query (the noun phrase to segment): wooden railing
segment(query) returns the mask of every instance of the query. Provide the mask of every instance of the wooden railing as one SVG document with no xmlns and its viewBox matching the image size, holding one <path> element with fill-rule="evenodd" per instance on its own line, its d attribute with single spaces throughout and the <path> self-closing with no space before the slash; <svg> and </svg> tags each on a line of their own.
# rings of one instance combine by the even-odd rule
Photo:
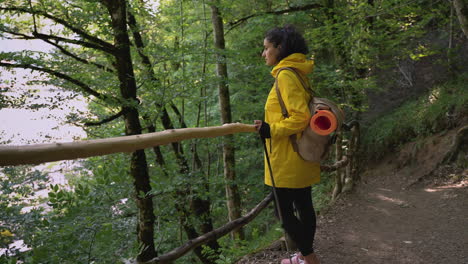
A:
<svg viewBox="0 0 468 264">
<path fill-rule="evenodd" d="M 138 135 L 92 140 L 86 140 L 67 143 L 58 143 L 31 145 L 6 145 L 0 146 L 0 166 L 11 166 L 27 164 L 37 164 L 45 162 L 76 159 L 122 152 L 129 152 L 161 145 L 165 145 L 174 142 L 195 138 L 209 138 L 222 136 L 230 134 L 246 132 L 256 132 L 254 125 L 235 123 L 221 126 L 198 128 L 190 128 L 167 130 L 159 132 Z M 170 263 L 186 254 L 193 249 L 212 240 L 217 239 L 247 224 L 255 218 L 273 199 L 273 195 L 269 194 L 246 215 L 228 223 L 210 232 L 188 241 L 181 246 L 172 250 L 145 263 L 147 264 L 166 263 Z M 321 165 L 322 171 L 327 172 L 334 171 L 349 166 L 353 167 L 352 161 L 358 147 L 359 139 L 359 125 L 356 121 L 344 126 L 345 131 L 352 131 L 351 135 L 348 140 L 347 150 L 333 165 Z M 343 177 L 336 177 L 337 182 L 334 184 L 342 186 Z"/>
<path fill-rule="evenodd" d="M 0 145 L 0 166 L 6 166 L 28 164 L 37 164 L 47 162 L 62 160 L 69 160 L 94 156 L 100 156 L 114 153 L 125 152 L 132 152 L 138 150 L 194 138 L 204 138 L 217 137 L 235 133 L 248 132 L 256 132 L 254 125 L 249 125 L 236 123 L 221 126 L 197 128 L 189 128 L 175 129 L 145 134 L 118 137 L 102 139 L 77 141 L 69 143 L 59 143 L 28 145 Z"/>
</svg>

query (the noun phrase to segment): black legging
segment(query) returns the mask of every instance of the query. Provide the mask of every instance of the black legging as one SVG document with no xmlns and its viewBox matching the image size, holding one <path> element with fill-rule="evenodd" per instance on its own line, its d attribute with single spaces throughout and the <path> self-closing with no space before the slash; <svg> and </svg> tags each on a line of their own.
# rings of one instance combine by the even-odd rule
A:
<svg viewBox="0 0 468 264">
<path fill-rule="evenodd" d="M 313 245 L 316 228 L 316 216 L 312 200 L 311 187 L 295 189 L 291 188 L 276 188 L 278 198 L 281 212 L 282 212 L 283 224 L 282 223 L 284 229 L 296 244 L 302 255 L 306 256 L 314 252 Z M 294 215 L 294 208 L 296 209 L 298 216 Z"/>
</svg>

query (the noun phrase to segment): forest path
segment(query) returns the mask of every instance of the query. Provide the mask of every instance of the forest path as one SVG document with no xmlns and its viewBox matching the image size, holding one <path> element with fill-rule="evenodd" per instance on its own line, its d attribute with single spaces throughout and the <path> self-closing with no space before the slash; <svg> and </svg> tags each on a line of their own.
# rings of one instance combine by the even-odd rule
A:
<svg viewBox="0 0 468 264">
<path fill-rule="evenodd" d="M 446 134 L 433 137 L 423 143 L 409 143 L 398 152 L 388 156 L 373 166 L 369 166 L 362 175 L 359 183 L 352 192 L 345 194 L 318 219 L 318 226 L 315 243 L 316 252 L 323 264 L 349 264 L 353 263 L 366 264 L 439 264 L 468 264 L 468 171 L 448 166 L 436 166 L 446 151 L 451 135 Z M 240 263 L 247 264 L 254 263 L 259 264 L 280 263 L 282 258 L 287 257 L 289 253 L 273 247 L 243 259 Z"/>
<path fill-rule="evenodd" d="M 429 263 L 468 264 L 468 180 L 464 180 L 453 183 L 446 182 L 437 185 L 420 183 L 405 190 L 389 182 L 383 181 L 376 176 L 361 186 L 353 193 L 340 200 L 327 214 L 320 218 L 316 239 L 317 254 L 320 255 L 323 264 L 332 263 L 340 264 L 357 263 L 399 263 L 424 264 Z"/>
</svg>

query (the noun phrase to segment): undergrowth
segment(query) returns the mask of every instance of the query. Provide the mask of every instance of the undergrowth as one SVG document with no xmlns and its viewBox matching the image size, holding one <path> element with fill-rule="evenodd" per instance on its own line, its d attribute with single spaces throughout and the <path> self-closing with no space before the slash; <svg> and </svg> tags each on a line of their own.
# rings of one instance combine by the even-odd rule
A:
<svg viewBox="0 0 468 264">
<path fill-rule="evenodd" d="M 429 92 L 415 100 L 407 102 L 397 109 L 390 113 L 379 117 L 370 124 L 365 130 L 362 137 L 362 149 L 364 158 L 368 160 L 373 159 L 378 159 L 387 153 L 396 149 L 402 144 L 456 127 L 468 113 L 468 95 L 465 84 L 468 79 L 468 75 L 464 75 L 455 80 L 436 86 Z"/>
<path fill-rule="evenodd" d="M 260 251 L 265 248 L 271 245 L 272 241 L 279 240 L 283 233 L 278 221 L 277 223 L 273 224 L 270 229 L 266 230 L 261 230 L 255 227 L 251 227 L 254 229 L 249 231 L 248 239 L 242 240 L 232 240 L 230 236 L 226 236 L 218 240 L 221 246 L 219 252 L 213 252 L 213 250 L 208 247 L 204 246 L 203 253 L 209 256 L 216 257 L 215 264 L 229 264 L 233 263 L 237 261 L 244 256 L 252 253 Z"/>
<path fill-rule="evenodd" d="M 320 183 L 318 184 L 313 185 L 313 192 L 312 190 L 313 198 L 313 202 L 315 211 L 319 214 L 324 210 L 330 205 L 331 197 L 335 181 L 333 177 L 334 173 L 330 173 L 322 172 L 321 177 Z"/>
</svg>

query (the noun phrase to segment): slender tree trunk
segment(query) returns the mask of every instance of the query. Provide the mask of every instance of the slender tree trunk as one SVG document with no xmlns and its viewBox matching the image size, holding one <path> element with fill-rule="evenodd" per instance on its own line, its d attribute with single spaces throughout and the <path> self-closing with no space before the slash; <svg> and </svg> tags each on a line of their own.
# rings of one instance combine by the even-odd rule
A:
<svg viewBox="0 0 468 264">
<path fill-rule="evenodd" d="M 169 176 L 165 166 L 166 166 L 166 163 L 160 147 L 161 146 L 154 146 L 152 149 L 155 154 L 155 158 L 156 164 L 158 164 L 161 168 L 165 176 L 167 177 Z M 148 132 L 151 133 L 152 133 L 156 132 L 156 128 L 154 124 L 151 124 L 151 120 L 148 120 L 148 124 L 149 124 L 148 128 Z"/>
<path fill-rule="evenodd" d="M 189 220 L 192 213 L 196 218 L 201 219 L 202 224 L 201 229 L 202 233 L 207 233 L 213 230 L 212 220 L 209 211 L 211 204 L 210 200 L 203 200 L 197 197 L 196 193 L 191 193 L 190 186 L 186 185 L 176 192 L 177 199 L 184 199 L 176 203 L 176 210 L 179 212 L 183 228 L 189 239 L 193 239 L 199 236 L 199 234 L 193 224 Z M 177 142 L 171 143 L 179 168 L 179 172 L 184 175 L 189 175 L 190 171 L 189 163 L 185 156 L 181 144 Z M 217 258 L 210 258 L 203 253 L 203 249 L 201 246 L 194 248 L 194 252 L 203 264 L 214 264 L 216 259 Z M 162 107 L 161 121 L 165 129 L 175 129 L 166 108 Z M 207 246 L 216 251 L 217 251 L 220 247 L 216 239 L 208 243 Z M 188 201 L 189 207 L 187 206 L 187 197 L 193 197 Z"/>
<path fill-rule="evenodd" d="M 453 4 L 455 8 L 458 19 L 462 30 L 466 38 L 468 38 L 468 1 L 466 0 L 452 0 Z"/>
<path fill-rule="evenodd" d="M 187 236 L 191 239 L 197 237 L 198 234 L 193 224 L 188 222 L 189 214 L 191 213 L 201 220 L 200 231 L 203 233 L 207 233 L 213 230 L 212 218 L 210 213 L 211 201 L 208 199 L 201 199 L 195 195 L 189 195 L 185 194 L 180 194 L 180 198 L 193 197 L 189 203 L 191 212 L 185 207 L 183 205 L 177 206 L 177 209 L 185 219 L 182 220 Z M 153 71 L 150 59 L 144 52 L 145 47 L 144 44 L 143 39 L 138 29 L 137 22 L 133 14 L 129 12 L 128 17 L 129 25 L 133 33 L 134 42 L 139 54 L 146 69 L 148 77 L 153 85 L 160 83 Z M 187 159 L 184 154 L 183 149 L 180 143 L 175 142 L 171 144 L 182 174 L 189 175 L 190 171 L 189 165 Z M 161 119 L 164 129 L 173 129 L 174 126 L 166 107 L 161 104 L 157 104 L 157 109 L 160 109 L 161 113 Z M 204 263 L 212 263 L 213 261 L 206 258 L 202 253 L 202 247 L 198 247 L 194 250 L 199 259 Z M 187 127 L 182 116 L 176 106 L 172 104 L 171 106 L 173 110 L 180 119 L 182 128 Z M 217 251 L 220 247 L 216 239 L 209 242 L 208 246 L 213 250 Z M 188 185 L 186 190 L 181 192 L 190 192 L 190 187 Z M 208 192 L 208 185 L 204 185 L 205 191 Z M 198 158 L 198 154 L 195 150 L 194 157 Z M 155 148 L 155 152 L 158 158 L 158 153 Z M 176 68 L 181 65 L 176 64 Z"/>
<path fill-rule="evenodd" d="M 192 197 L 189 202 L 190 207 L 185 206 L 187 201 L 181 201 L 176 206 L 177 211 L 181 214 L 183 227 L 189 239 L 193 239 L 199 236 L 199 235 L 193 224 L 189 220 L 192 213 L 196 218 L 200 220 L 201 224 L 200 228 L 202 233 L 207 233 L 213 231 L 213 226 L 210 211 L 211 201 L 207 199 L 200 199 L 197 195 L 197 193 L 191 193 L 190 186 L 187 185 L 177 192 L 178 199 L 186 199 L 186 197 Z M 180 174 L 189 175 L 190 173 L 189 163 L 184 154 L 183 149 L 178 142 L 171 143 L 180 169 Z M 194 252 L 203 264 L 214 264 L 217 258 L 209 258 L 207 255 L 203 254 L 203 248 L 200 246 L 194 248 Z M 162 119 L 163 126 L 167 129 L 173 129 L 173 124 L 165 108 L 164 109 Z M 207 246 L 216 252 L 220 247 L 216 239 L 208 242 Z M 198 154 L 194 153 L 194 157 L 198 159 Z M 207 186 L 204 186 L 206 191 L 208 191 Z M 186 127 L 185 122 L 181 126 Z M 177 110 L 176 113 L 180 114 Z"/>
<path fill-rule="evenodd" d="M 194 193 L 190 196 L 194 196 L 190 202 L 190 210 L 201 223 L 199 227 L 201 233 L 205 234 L 211 232 L 213 229 L 213 223 L 210 210 L 211 206 L 211 199 L 202 199 L 197 195 L 192 195 L 199 193 Z M 197 151 L 196 150 L 196 145 L 192 146 L 193 157 L 193 161 L 192 172 L 202 171 L 202 163 Z M 195 252 L 202 262 L 206 264 L 210 263 L 214 263 L 215 259 L 212 257 L 208 258 L 202 254 L 202 247 L 196 247 Z M 180 116 L 182 115 L 178 110 L 174 104 L 171 104 L 174 113 L 178 116 L 181 121 L 181 127 L 186 129 L 187 125 L 183 120 L 185 120 Z M 215 240 L 211 240 L 206 245 L 212 249 L 212 250 L 217 251 L 220 247 L 219 243 Z M 204 192 L 209 193 L 209 186 L 208 181 L 204 181 L 202 185 Z M 196 238 L 189 235 L 191 239 Z M 184 155 L 185 162 L 188 163 Z M 188 176 L 189 172 L 186 173 Z"/>
<path fill-rule="evenodd" d="M 339 194 L 341 194 L 343 187 L 343 182 L 342 178 L 343 170 L 344 169 L 340 168 L 336 170 L 335 179 L 335 184 L 334 189 L 332 195 L 332 201 L 336 200 Z M 336 141 L 335 152 L 336 150 L 336 159 L 337 161 L 341 160 L 343 156 L 342 143 L 342 134 L 338 133 Z"/>
<path fill-rule="evenodd" d="M 103 0 L 104 5 L 106 6 L 111 16 L 112 26 L 115 44 L 117 50 L 115 54 L 116 64 L 120 86 L 120 91 L 125 103 L 123 107 L 125 124 L 125 131 L 126 135 L 132 135 L 141 134 L 142 130 L 136 105 L 138 104 L 137 95 L 137 88 L 133 69 L 129 37 L 127 29 L 126 0 Z M 135 193 L 137 206 L 139 210 L 138 225 L 137 229 L 140 246 L 140 251 L 137 257 L 137 261 L 142 262 L 147 261 L 157 256 L 154 245 L 154 228 L 155 218 L 153 210 L 153 202 L 151 196 L 147 195 L 151 190 L 146 157 L 144 150 L 137 150 L 131 154 L 131 160 L 130 173 L 134 180 Z"/>
<path fill-rule="evenodd" d="M 217 62 L 216 67 L 219 80 L 218 86 L 221 117 L 222 124 L 232 122 L 230 102 L 229 88 L 227 82 L 228 77 L 226 61 L 226 57 L 223 53 L 225 49 L 224 28 L 221 15 L 218 8 L 214 5 L 211 5 L 212 17 L 212 21 L 214 32 L 214 39 L 215 47 L 217 50 Z M 229 215 L 229 220 L 232 221 L 241 217 L 241 211 L 240 198 L 237 185 L 235 181 L 236 177 L 235 172 L 235 160 L 234 137 L 231 135 L 225 137 L 223 147 L 224 174 L 226 182 L 226 188 L 227 204 Z M 233 231 L 233 235 L 241 239 L 244 238 L 242 229 Z"/>
</svg>

